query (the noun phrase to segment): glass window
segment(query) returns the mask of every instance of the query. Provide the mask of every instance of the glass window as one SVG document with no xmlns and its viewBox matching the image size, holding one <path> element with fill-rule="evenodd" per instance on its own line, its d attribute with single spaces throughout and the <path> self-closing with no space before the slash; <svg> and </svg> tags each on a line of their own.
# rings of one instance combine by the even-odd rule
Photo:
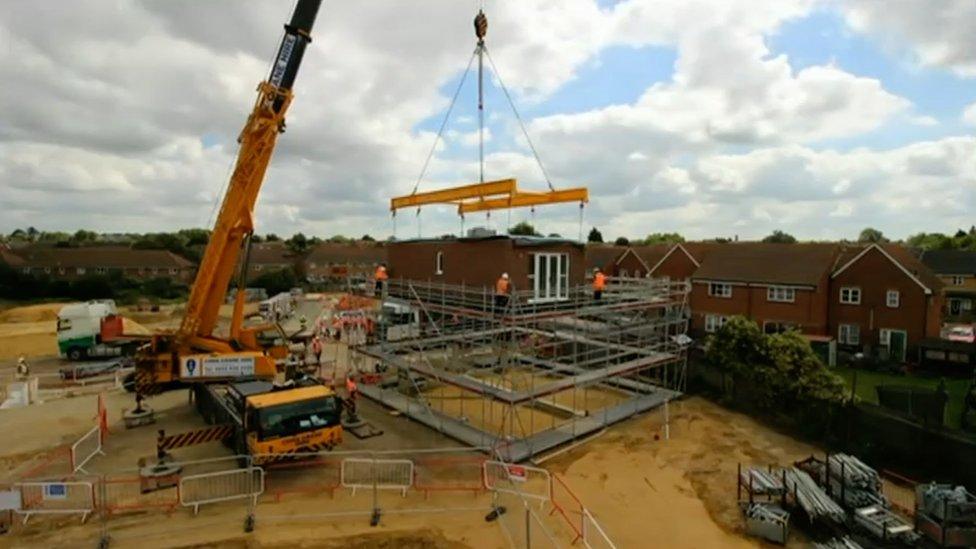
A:
<svg viewBox="0 0 976 549">
<path fill-rule="evenodd" d="M 900 292 L 896 290 L 888 290 L 886 294 L 886 303 L 887 307 L 891 308 L 895 308 L 899 307 L 900 303 Z"/>
<path fill-rule="evenodd" d="M 293 435 L 299 433 L 339 424 L 339 407 L 334 396 L 271 406 L 258 410 L 259 436 L 262 440 L 269 438 Z"/>
<path fill-rule="evenodd" d="M 841 324 L 839 327 L 838 339 L 840 344 L 847 345 L 857 345 L 860 343 L 859 334 L 859 325 L 853 324 Z"/>
<path fill-rule="evenodd" d="M 715 283 L 709 283 L 709 296 L 728 298 L 732 296 L 732 288 L 731 284 Z"/>
<path fill-rule="evenodd" d="M 795 302 L 795 290 L 794 288 L 778 286 L 770 286 L 767 290 L 767 300 L 773 302 Z"/>
<path fill-rule="evenodd" d="M 436 255 L 435 262 L 435 273 L 439 275 L 443 273 L 443 252 L 438 251 Z"/>
<path fill-rule="evenodd" d="M 861 300 L 861 292 L 860 288 L 854 287 L 842 287 L 840 291 L 840 302 L 843 304 L 860 304 Z"/>
<path fill-rule="evenodd" d="M 723 326 L 726 322 L 727 318 L 723 316 L 719 315 L 706 315 L 705 320 L 705 331 L 711 333 L 715 332 Z"/>
</svg>

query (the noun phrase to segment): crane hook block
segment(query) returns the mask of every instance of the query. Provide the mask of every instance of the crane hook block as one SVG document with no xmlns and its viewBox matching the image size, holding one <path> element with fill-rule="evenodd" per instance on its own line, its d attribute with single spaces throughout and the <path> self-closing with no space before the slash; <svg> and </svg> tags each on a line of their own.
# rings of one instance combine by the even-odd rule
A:
<svg viewBox="0 0 976 549">
<path fill-rule="evenodd" d="M 474 24 L 476 36 L 482 42 L 487 32 L 487 18 L 483 11 L 479 11 L 474 20 Z"/>
</svg>

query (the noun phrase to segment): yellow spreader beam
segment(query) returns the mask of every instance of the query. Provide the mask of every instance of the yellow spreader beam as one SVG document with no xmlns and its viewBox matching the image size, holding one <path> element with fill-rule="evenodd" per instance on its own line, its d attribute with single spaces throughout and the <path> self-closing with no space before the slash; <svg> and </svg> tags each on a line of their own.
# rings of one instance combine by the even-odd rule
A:
<svg viewBox="0 0 976 549">
<path fill-rule="evenodd" d="M 559 203 L 578 202 L 583 203 L 588 202 L 588 188 L 575 188 L 536 193 L 532 192 L 517 192 L 507 197 L 472 200 L 459 203 L 458 208 L 459 214 L 500 209 L 526 207 Z"/>
<path fill-rule="evenodd" d="M 395 211 L 404 208 L 435 204 L 454 204 L 458 206 L 458 213 L 462 215 L 466 213 L 560 203 L 576 202 L 583 203 L 588 202 L 588 189 L 584 187 L 542 192 L 519 192 L 515 178 L 496 181 L 462 186 L 402 196 L 391 199 L 390 210 Z"/>
<path fill-rule="evenodd" d="M 391 199 L 390 210 L 394 211 L 398 209 L 432 204 L 457 203 L 464 199 L 481 198 L 512 194 L 517 192 L 516 179 L 501 180 L 457 187 L 402 196 Z"/>
</svg>

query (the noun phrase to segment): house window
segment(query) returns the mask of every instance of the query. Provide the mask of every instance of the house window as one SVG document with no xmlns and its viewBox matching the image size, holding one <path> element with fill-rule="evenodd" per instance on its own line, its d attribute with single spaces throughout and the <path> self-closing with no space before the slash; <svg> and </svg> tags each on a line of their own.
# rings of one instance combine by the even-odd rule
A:
<svg viewBox="0 0 976 549">
<path fill-rule="evenodd" d="M 439 275 L 443 275 L 443 252 L 438 251 L 436 255 L 435 262 L 435 274 Z"/>
<path fill-rule="evenodd" d="M 773 334 L 782 333 L 787 331 L 796 329 L 797 328 L 796 324 L 790 322 L 774 321 L 764 321 L 763 328 L 764 333 L 769 334 Z"/>
<path fill-rule="evenodd" d="M 64 275 L 66 272 L 65 268 L 61 267 L 58 270 L 58 274 L 60 275 Z"/>
<path fill-rule="evenodd" d="M 81 275 L 87 274 L 86 273 L 86 269 L 82 267 L 78 267 L 77 269 L 76 267 L 76 274 Z"/>
<path fill-rule="evenodd" d="M 23 266 L 22 271 L 24 274 L 30 274 L 31 270 L 31 268 L 29 267 L 24 267 Z"/>
<path fill-rule="evenodd" d="M 628 277 L 628 273 L 629 274 L 627 269 L 620 269 L 619 272 L 620 277 L 624 278 Z"/>
<path fill-rule="evenodd" d="M 51 269 L 50 267 L 46 267 L 45 266 L 44 271 L 46 274 L 50 274 L 51 273 Z"/>
<path fill-rule="evenodd" d="M 767 290 L 767 300 L 771 302 L 786 302 L 791 303 L 795 301 L 795 288 L 776 286 L 770 286 Z"/>
<path fill-rule="evenodd" d="M 892 308 L 898 308 L 900 305 L 900 292 L 897 290 L 888 290 L 886 294 L 886 303 L 887 307 Z"/>
<path fill-rule="evenodd" d="M 840 291 L 840 303 L 845 304 L 860 304 L 861 300 L 861 292 L 860 288 L 854 287 L 842 287 Z"/>
<path fill-rule="evenodd" d="M 726 323 L 727 319 L 725 316 L 717 315 L 712 315 L 710 314 L 705 316 L 705 331 L 709 333 L 713 333 L 722 327 Z"/>
<path fill-rule="evenodd" d="M 709 295 L 716 297 L 730 298 L 732 295 L 732 288 L 731 284 L 715 283 L 709 283 Z"/>
<path fill-rule="evenodd" d="M 257 265 L 255 265 L 254 268 L 255 271 L 259 272 L 262 270 L 263 266 L 259 264 Z"/>
<path fill-rule="evenodd" d="M 178 269 L 176 268 L 170 268 L 169 270 L 169 274 L 171 275 L 175 275 L 178 273 Z"/>
<path fill-rule="evenodd" d="M 568 283 L 569 263 L 568 254 L 560 253 L 536 253 L 529 256 L 529 272 L 528 279 L 533 291 L 533 301 L 550 301 L 568 298 Z"/>
<path fill-rule="evenodd" d="M 860 340 L 859 325 L 853 324 L 840 324 L 839 327 L 838 340 L 841 345 L 860 345 Z"/>
<path fill-rule="evenodd" d="M 105 274 L 107 271 L 108 270 L 104 267 L 98 267 L 95 269 L 97 274 Z"/>
<path fill-rule="evenodd" d="M 951 278 L 951 284 L 956 286 L 960 286 L 965 284 L 965 276 L 959 275 L 953 275 Z"/>
</svg>

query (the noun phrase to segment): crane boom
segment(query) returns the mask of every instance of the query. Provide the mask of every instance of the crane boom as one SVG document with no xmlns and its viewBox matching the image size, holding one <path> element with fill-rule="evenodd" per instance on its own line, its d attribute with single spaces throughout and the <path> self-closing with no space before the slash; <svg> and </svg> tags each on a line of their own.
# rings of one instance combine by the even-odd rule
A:
<svg viewBox="0 0 976 549">
<path fill-rule="evenodd" d="M 149 344 L 136 355 L 136 391 L 147 395 L 157 392 L 167 383 L 177 381 L 212 381 L 245 375 L 269 378 L 274 375 L 277 356 L 285 351 L 267 346 L 258 341 L 257 329 L 243 329 L 243 283 L 246 272 L 246 254 L 254 227 L 253 212 L 278 136 L 285 129 L 285 115 L 292 99 L 292 88 L 306 48 L 311 39 L 311 31 L 322 0 L 298 0 L 283 36 L 268 78 L 257 86 L 258 96 L 238 139 L 240 145 L 236 162 L 205 252 L 201 260 L 181 324 L 176 333 L 156 333 Z M 214 335 L 220 309 L 243 250 L 245 254 L 240 273 L 241 286 L 235 304 L 229 339 Z"/>
</svg>

